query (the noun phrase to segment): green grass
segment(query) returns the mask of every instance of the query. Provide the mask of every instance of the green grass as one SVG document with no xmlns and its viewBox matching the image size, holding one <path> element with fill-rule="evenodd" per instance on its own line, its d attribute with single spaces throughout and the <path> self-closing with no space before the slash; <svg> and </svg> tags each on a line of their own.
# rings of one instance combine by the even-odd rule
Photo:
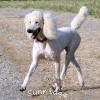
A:
<svg viewBox="0 0 100 100">
<path fill-rule="evenodd" d="M 39 9 L 50 10 L 55 11 L 59 12 L 57 11 L 66 12 L 71 12 L 73 13 L 78 11 L 81 6 L 86 5 L 89 9 L 89 14 L 97 18 L 100 18 L 100 0 L 28 0 L 30 1 L 25 0 L 21 1 L 23 0 L 15 1 L 17 0 L 10 0 L 4 1 L 0 0 L 0 8 L 21 8 L 26 9 L 30 8 L 35 9 Z"/>
</svg>

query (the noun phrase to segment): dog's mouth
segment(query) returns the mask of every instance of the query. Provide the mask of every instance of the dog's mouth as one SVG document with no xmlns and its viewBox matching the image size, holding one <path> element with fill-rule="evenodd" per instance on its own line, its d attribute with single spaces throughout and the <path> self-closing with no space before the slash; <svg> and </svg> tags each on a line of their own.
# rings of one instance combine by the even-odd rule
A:
<svg viewBox="0 0 100 100">
<path fill-rule="evenodd" d="M 34 39 L 36 38 L 41 30 L 41 28 L 38 28 L 38 29 L 32 32 L 31 38 Z"/>
<path fill-rule="evenodd" d="M 31 33 L 31 38 L 34 39 L 36 38 L 41 30 L 41 28 L 37 28 L 36 30 L 31 29 L 27 29 L 27 31 L 30 35 Z"/>
</svg>

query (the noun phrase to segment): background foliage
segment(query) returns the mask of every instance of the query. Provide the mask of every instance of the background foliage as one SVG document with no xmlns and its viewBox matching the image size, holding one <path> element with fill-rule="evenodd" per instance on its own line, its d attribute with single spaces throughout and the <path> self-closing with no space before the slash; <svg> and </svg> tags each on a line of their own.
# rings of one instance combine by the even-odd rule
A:
<svg viewBox="0 0 100 100">
<path fill-rule="evenodd" d="M 89 14 L 95 17 L 96 17 L 100 18 L 100 0 L 0 0 L 0 8 L 16 8 L 31 9 L 29 8 L 36 9 L 40 9 L 49 10 L 58 11 L 67 12 L 71 12 L 73 13 L 78 11 L 81 6 L 86 5 L 89 9 Z"/>
</svg>

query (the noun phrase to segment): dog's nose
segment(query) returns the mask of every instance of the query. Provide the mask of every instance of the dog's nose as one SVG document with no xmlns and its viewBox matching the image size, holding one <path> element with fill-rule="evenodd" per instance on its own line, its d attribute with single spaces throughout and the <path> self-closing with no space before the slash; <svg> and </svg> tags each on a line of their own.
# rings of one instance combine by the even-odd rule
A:
<svg viewBox="0 0 100 100">
<path fill-rule="evenodd" d="M 27 30 L 28 33 L 32 33 L 34 31 L 30 29 Z"/>
</svg>

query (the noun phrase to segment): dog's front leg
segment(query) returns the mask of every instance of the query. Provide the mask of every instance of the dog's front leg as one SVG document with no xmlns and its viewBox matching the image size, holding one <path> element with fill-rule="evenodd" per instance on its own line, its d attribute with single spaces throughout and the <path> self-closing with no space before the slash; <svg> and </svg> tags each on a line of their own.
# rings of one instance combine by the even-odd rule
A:
<svg viewBox="0 0 100 100">
<path fill-rule="evenodd" d="M 54 85 L 55 91 L 55 92 L 59 92 L 61 90 L 61 86 L 60 73 L 60 61 L 56 61 L 54 62 L 55 70 L 55 74 L 56 84 Z"/>
<path fill-rule="evenodd" d="M 33 61 L 32 62 L 29 70 L 25 78 L 20 90 L 21 92 L 25 91 L 30 78 L 34 72 L 38 64 L 37 60 L 38 62 L 38 56 L 34 56 L 36 57 L 33 57 Z"/>
</svg>

